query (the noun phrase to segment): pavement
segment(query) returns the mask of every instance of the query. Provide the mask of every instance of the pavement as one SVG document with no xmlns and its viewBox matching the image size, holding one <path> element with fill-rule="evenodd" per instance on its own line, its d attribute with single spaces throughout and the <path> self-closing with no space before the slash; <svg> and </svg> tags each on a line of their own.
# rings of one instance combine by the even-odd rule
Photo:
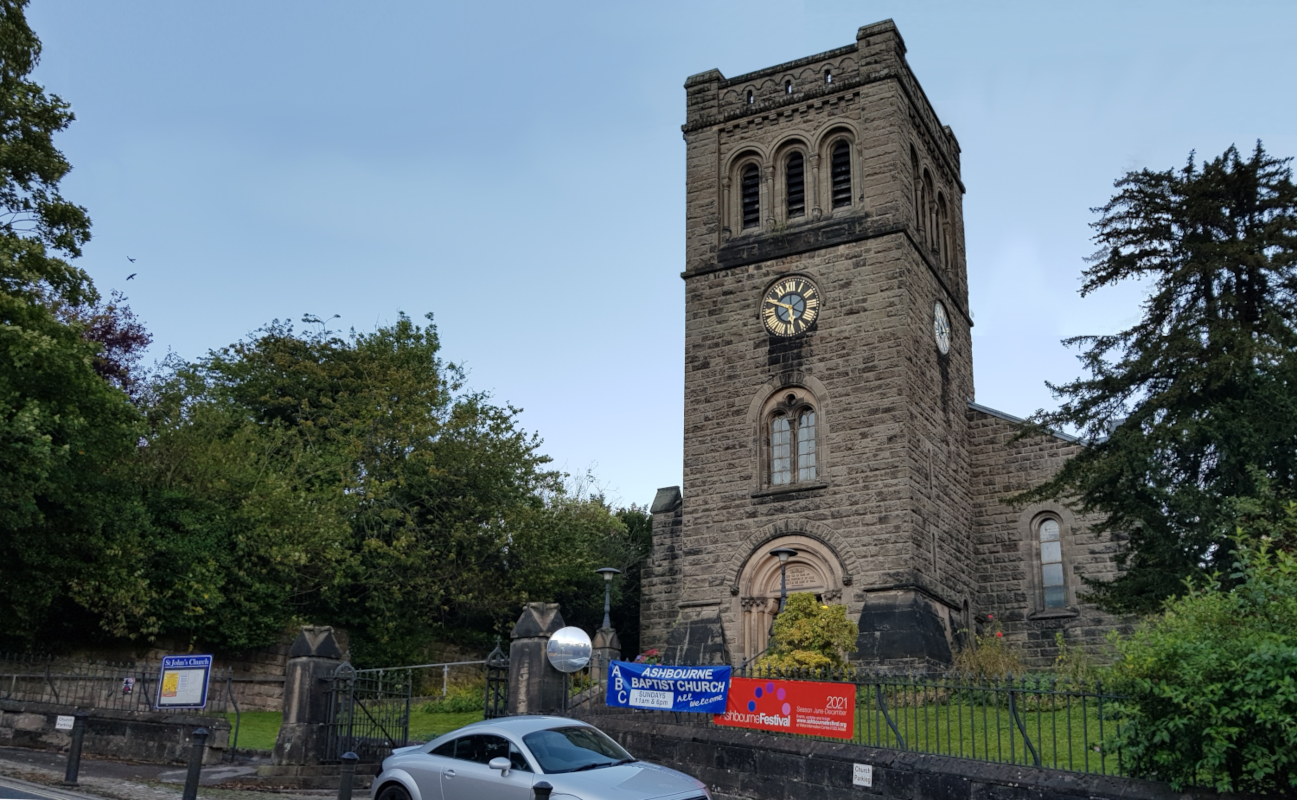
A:
<svg viewBox="0 0 1297 800">
<path fill-rule="evenodd" d="M 187 772 L 183 767 L 114 760 L 82 754 L 77 787 L 61 786 L 66 770 L 66 753 L 0 746 L 0 800 L 12 798 L 40 798 L 47 800 L 180 800 Z M 198 796 L 210 800 L 268 800 L 267 792 L 235 787 L 227 782 L 234 778 L 255 773 L 259 762 L 248 760 L 240 763 L 204 766 Z M 278 800 L 319 800 L 326 797 L 336 797 L 336 791 L 288 790 L 273 793 Z M 357 793 L 360 799 L 366 793 Z"/>
</svg>

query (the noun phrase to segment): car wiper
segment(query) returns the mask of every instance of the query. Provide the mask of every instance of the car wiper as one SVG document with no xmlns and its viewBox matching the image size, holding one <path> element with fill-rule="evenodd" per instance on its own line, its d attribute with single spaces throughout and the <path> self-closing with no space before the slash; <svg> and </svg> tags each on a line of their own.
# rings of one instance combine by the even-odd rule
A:
<svg viewBox="0 0 1297 800">
<path fill-rule="evenodd" d="M 589 770 L 596 768 L 614 765 L 614 762 L 594 762 L 571 770 L 571 772 L 577 772 Z"/>
<path fill-rule="evenodd" d="M 633 757 L 628 757 L 618 761 L 610 765 L 614 766 L 634 762 L 638 760 Z"/>
</svg>

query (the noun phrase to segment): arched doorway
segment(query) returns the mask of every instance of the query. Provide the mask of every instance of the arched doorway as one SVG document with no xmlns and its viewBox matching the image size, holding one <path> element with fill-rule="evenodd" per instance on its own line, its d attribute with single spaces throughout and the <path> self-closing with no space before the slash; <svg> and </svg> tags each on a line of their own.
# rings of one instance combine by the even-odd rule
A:
<svg viewBox="0 0 1297 800">
<path fill-rule="evenodd" d="M 789 594 L 804 592 L 813 593 L 822 604 L 842 603 L 842 568 L 835 554 L 819 540 L 803 535 L 788 535 L 769 541 L 756 548 L 745 563 L 739 579 L 743 662 L 755 658 L 768 647 L 770 628 L 778 611 L 780 592 L 780 561 L 769 552 L 777 548 L 790 548 L 797 551 L 797 555 L 790 557 L 786 567 L 787 590 Z"/>
</svg>

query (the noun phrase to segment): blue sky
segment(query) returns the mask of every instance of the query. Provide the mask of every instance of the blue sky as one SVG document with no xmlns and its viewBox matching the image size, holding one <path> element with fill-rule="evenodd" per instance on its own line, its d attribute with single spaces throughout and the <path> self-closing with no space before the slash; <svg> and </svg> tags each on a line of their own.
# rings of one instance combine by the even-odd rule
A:
<svg viewBox="0 0 1297 800">
<path fill-rule="evenodd" d="M 1081 300 L 1076 291 L 1094 214 L 1127 169 L 1179 167 L 1192 149 L 1212 157 L 1233 143 L 1248 150 L 1259 137 L 1275 155 L 1297 155 L 1297 112 L 1290 81 L 1297 72 L 1297 2 L 821 2 L 481 3 L 279 1 L 202 3 L 72 0 L 33 0 L 28 17 L 45 44 L 37 79 L 71 102 L 79 120 L 58 141 L 74 165 L 64 193 L 90 210 L 95 233 L 82 261 L 102 291 L 123 288 L 155 337 L 154 355 L 196 356 L 239 339 L 272 319 L 340 315 L 333 325 L 369 330 L 404 313 L 434 313 L 447 359 L 467 365 L 471 385 L 524 409 L 522 423 L 545 438 L 544 450 L 569 472 L 592 471 L 618 501 L 648 503 L 656 487 L 680 483 L 682 437 L 684 78 L 714 67 L 733 75 L 852 43 L 858 26 L 892 17 L 907 42 L 909 61 L 942 120 L 961 142 L 977 401 L 1020 416 L 1052 402 L 1042 381 L 1073 378 L 1078 364 L 1059 338 L 1114 330 L 1137 319 L 1141 294 L 1136 286 Z"/>
</svg>

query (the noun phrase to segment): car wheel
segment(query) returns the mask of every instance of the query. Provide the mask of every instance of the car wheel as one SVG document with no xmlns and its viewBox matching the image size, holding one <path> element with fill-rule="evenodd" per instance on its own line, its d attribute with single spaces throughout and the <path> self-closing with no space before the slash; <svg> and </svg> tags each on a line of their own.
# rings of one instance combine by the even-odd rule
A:
<svg viewBox="0 0 1297 800">
<path fill-rule="evenodd" d="M 384 786 L 377 796 L 376 800 L 411 800 L 409 794 L 403 786 L 394 783 Z"/>
</svg>

